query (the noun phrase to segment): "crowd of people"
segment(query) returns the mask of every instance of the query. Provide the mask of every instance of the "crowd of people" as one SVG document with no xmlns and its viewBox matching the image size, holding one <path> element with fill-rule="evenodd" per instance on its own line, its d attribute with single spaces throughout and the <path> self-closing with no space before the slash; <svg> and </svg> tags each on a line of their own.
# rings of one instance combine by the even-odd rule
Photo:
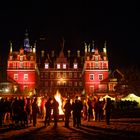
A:
<svg viewBox="0 0 140 140">
<path fill-rule="evenodd" d="M 38 99 L 36 97 L 32 98 L 19 97 L 9 98 L 5 97 L 7 98 L 1 98 L 0 101 L 0 127 L 2 127 L 4 123 L 5 124 L 7 120 L 11 121 L 15 126 L 20 126 L 18 125 L 24 126 L 29 124 L 30 122 L 35 127 L 37 123 L 37 118 L 40 117 L 44 122 L 44 126 L 49 126 L 51 122 L 53 122 L 53 126 L 57 128 L 57 123 L 59 120 L 59 102 L 53 97 L 49 97 L 44 100 L 43 98 L 39 107 L 38 103 Z M 109 98 L 107 98 L 107 100 L 100 101 L 98 98 L 82 100 L 77 96 L 73 100 L 67 99 L 65 103 L 62 107 L 62 108 L 64 112 L 64 123 L 65 127 L 69 127 L 70 118 L 71 120 L 72 118 L 73 126 L 74 127 L 79 127 L 81 124 L 81 118 L 85 121 L 97 121 L 106 120 L 107 125 L 109 125 L 110 121 L 110 119 L 111 111 L 113 107 Z"/>
</svg>

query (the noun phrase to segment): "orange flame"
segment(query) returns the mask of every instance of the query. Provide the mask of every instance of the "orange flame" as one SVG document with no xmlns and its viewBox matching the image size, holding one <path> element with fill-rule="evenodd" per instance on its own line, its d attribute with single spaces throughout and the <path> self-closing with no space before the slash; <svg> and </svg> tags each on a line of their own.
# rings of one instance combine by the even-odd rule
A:
<svg viewBox="0 0 140 140">
<path fill-rule="evenodd" d="M 64 113 L 62 109 L 62 100 L 61 95 L 57 89 L 56 95 L 55 93 L 54 97 L 59 104 L 59 115 L 65 114 Z"/>
</svg>

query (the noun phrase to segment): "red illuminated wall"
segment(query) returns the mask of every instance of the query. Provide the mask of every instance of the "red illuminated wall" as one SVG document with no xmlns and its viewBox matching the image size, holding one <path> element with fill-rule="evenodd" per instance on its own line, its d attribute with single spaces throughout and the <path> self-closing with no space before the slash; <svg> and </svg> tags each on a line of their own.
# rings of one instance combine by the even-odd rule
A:
<svg viewBox="0 0 140 140">
<path fill-rule="evenodd" d="M 108 62 L 106 51 L 102 52 L 99 52 L 98 49 L 95 49 L 94 52 L 90 52 L 86 51 L 85 54 L 85 59 L 84 72 L 83 76 L 84 82 L 85 93 L 88 95 L 95 95 L 108 93 L 108 84 L 109 80 L 108 79 L 109 77 Z"/>
<path fill-rule="evenodd" d="M 36 66 L 35 68 L 36 62 L 36 57 L 35 52 L 25 53 L 24 54 L 24 50 L 22 48 L 18 51 L 20 52 L 10 52 L 8 60 L 7 69 L 7 80 L 12 81 L 12 82 L 17 84 L 19 88 L 19 91 L 22 93 L 26 91 L 26 92 L 33 91 L 35 89 L 36 85 L 36 78 L 37 80 L 36 73 Z"/>
</svg>

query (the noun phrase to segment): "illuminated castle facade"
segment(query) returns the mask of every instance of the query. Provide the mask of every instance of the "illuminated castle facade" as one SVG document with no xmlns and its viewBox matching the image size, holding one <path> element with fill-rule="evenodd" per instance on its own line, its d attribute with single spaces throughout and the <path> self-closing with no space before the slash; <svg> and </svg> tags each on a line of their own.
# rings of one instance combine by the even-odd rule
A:
<svg viewBox="0 0 140 140">
<path fill-rule="evenodd" d="M 24 48 L 20 48 L 19 51 L 13 51 L 13 47 L 11 42 L 10 45 L 10 50 L 8 58 L 7 67 L 7 80 L 13 83 L 14 83 L 15 86 L 13 90 L 14 90 L 15 93 L 24 93 L 28 94 L 30 92 L 34 92 L 35 86 L 36 88 L 37 74 L 36 57 L 36 45 L 32 48 L 29 43 L 29 40 L 26 32 L 26 37 L 24 41 Z"/>
<path fill-rule="evenodd" d="M 114 93 L 114 88 L 117 82 L 109 78 L 109 70 L 106 43 L 104 45 L 102 53 L 96 48 L 94 48 L 94 42 L 91 47 L 85 43 L 83 51 L 77 50 L 75 53 L 70 50 L 64 51 L 64 39 L 61 45 L 61 49 L 58 55 L 56 54 L 54 50 L 50 50 L 46 51 L 42 50 L 39 56 L 39 51 L 36 55 L 36 43 L 33 48 L 30 46 L 27 32 L 26 31 L 24 43 L 24 48 L 20 48 L 19 52 L 12 51 L 12 43 L 10 46 L 10 51 L 7 66 L 7 76 L 10 80 L 18 85 L 19 89 L 22 93 L 26 93 L 33 92 L 36 88 L 39 95 L 45 95 L 51 95 L 50 96 L 55 94 L 57 90 L 64 96 L 69 97 L 73 97 L 77 95 L 98 96 L 103 96 L 107 94 L 111 94 Z"/>
</svg>

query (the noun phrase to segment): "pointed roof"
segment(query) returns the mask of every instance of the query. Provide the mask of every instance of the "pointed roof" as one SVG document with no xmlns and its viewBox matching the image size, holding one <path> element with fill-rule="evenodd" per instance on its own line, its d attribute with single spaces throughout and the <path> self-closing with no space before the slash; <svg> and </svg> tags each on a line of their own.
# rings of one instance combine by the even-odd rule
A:
<svg viewBox="0 0 140 140">
<path fill-rule="evenodd" d="M 67 63 L 67 59 L 64 55 L 64 50 L 63 52 L 64 46 L 64 40 L 63 38 L 62 46 L 60 47 L 62 47 L 58 57 L 56 60 L 56 63 Z"/>
</svg>

